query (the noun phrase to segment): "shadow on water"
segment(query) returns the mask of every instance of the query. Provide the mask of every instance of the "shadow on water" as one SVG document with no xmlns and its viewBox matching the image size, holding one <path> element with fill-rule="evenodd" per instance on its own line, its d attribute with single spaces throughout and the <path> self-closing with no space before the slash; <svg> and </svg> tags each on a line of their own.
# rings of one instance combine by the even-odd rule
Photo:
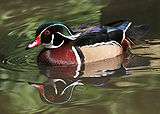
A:
<svg viewBox="0 0 160 114">
<path fill-rule="evenodd" d="M 20 0 L 10 1 L 0 0 L 0 47 L 0 113 L 7 114 L 42 113 L 46 114 L 53 113 L 76 113 L 91 114 L 98 113 L 102 114 L 106 113 L 113 114 L 117 113 L 120 114 L 156 114 L 160 113 L 159 106 L 160 96 L 159 87 L 160 81 L 159 77 L 160 71 L 160 43 L 159 36 L 160 25 L 159 21 L 160 17 L 158 14 L 159 8 L 159 0 L 134 0 L 136 1 L 128 0 L 99 0 L 101 1 L 93 0 L 79 0 L 75 1 L 73 0 L 63 1 L 51 0 L 45 1 L 39 0 L 35 1 L 27 0 Z M 41 22 L 48 20 L 55 20 L 62 21 L 74 27 L 76 27 L 81 24 L 95 25 L 100 23 L 105 24 L 114 20 L 118 20 L 120 19 L 129 19 L 137 24 L 149 24 L 151 27 L 150 33 L 142 39 L 140 39 L 140 43 L 130 50 L 132 53 L 125 56 L 121 56 L 103 61 L 95 62 L 97 63 L 86 64 L 84 68 L 80 71 L 76 72 L 76 66 L 58 67 L 57 66 L 47 67 L 37 65 L 36 60 L 37 55 L 42 48 L 26 51 L 24 49 L 26 45 L 34 36 L 35 30 Z M 32 86 L 38 88 L 39 93 L 32 87 Z M 72 78 L 78 73 L 77 78 Z M 58 104 L 64 104 L 62 105 L 56 105 Z M 39 97 L 40 94 L 41 100 Z"/>
</svg>

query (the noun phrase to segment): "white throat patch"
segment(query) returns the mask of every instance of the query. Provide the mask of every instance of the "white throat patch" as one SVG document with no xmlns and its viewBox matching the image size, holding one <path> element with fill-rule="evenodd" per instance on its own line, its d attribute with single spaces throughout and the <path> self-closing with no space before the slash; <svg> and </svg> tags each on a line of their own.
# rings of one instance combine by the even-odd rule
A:
<svg viewBox="0 0 160 114">
<path fill-rule="evenodd" d="M 46 44 L 41 44 L 44 46 L 46 47 L 44 48 L 49 48 L 50 49 L 54 48 L 58 48 L 62 46 L 64 44 L 64 40 L 61 42 L 62 43 L 57 46 L 53 45 L 54 39 L 54 34 L 52 34 L 52 39 L 50 43 Z"/>
</svg>

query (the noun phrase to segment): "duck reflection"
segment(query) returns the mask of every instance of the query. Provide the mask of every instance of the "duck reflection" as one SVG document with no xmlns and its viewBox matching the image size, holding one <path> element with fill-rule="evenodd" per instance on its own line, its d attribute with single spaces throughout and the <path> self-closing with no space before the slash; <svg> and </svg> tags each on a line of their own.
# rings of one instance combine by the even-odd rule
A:
<svg viewBox="0 0 160 114">
<path fill-rule="evenodd" d="M 41 73 L 45 75 L 48 79 L 49 80 L 43 83 L 31 83 L 29 84 L 36 88 L 37 88 L 40 94 L 41 100 L 47 103 L 56 104 L 56 103 L 61 104 L 68 102 L 71 98 L 75 87 L 77 86 L 81 86 L 86 84 L 90 84 L 94 86 L 103 87 L 105 87 L 110 79 L 110 77 L 117 76 L 121 76 L 126 74 L 126 71 L 124 67 L 123 66 L 124 56 L 122 55 L 114 58 L 108 59 L 105 60 L 92 63 L 84 64 L 79 71 L 78 69 L 77 71 L 77 67 L 76 65 L 60 66 L 48 66 L 38 63 L 38 67 L 39 67 Z"/>
<path fill-rule="evenodd" d="M 86 64 L 83 64 L 80 69 L 76 67 L 78 66 L 76 65 L 72 65 L 54 66 L 48 66 L 39 63 L 38 66 L 40 70 L 40 72 L 46 76 L 46 77 L 54 79 L 60 78 L 64 79 L 68 78 L 69 79 L 81 78 L 88 77 L 98 77 L 112 75 L 116 73 L 121 67 L 121 71 L 125 71 L 125 69 L 126 68 L 122 67 L 123 65 L 124 57 L 124 56 L 122 55 L 112 58 L 100 61 L 90 63 Z M 122 70 L 123 68 L 124 70 Z"/>
<path fill-rule="evenodd" d="M 48 78 L 48 81 L 43 83 L 30 83 L 31 85 L 32 86 L 38 89 L 40 96 L 43 102 L 51 104 L 55 103 L 56 104 L 62 104 L 67 102 L 71 99 L 73 91 L 75 87 L 75 86 L 82 85 L 84 84 L 79 81 L 81 80 L 75 80 L 75 81 L 68 79 L 54 79 Z"/>
</svg>

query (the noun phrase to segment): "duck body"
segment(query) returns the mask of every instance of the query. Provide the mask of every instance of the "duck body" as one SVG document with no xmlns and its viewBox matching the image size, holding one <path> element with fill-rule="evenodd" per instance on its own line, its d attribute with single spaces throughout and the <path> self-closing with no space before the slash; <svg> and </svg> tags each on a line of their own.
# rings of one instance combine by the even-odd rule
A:
<svg viewBox="0 0 160 114">
<path fill-rule="evenodd" d="M 37 46 L 41 44 L 45 46 L 45 47 L 40 53 L 37 60 L 39 64 L 58 65 L 81 65 L 85 63 L 95 62 L 98 61 L 106 59 L 115 57 L 122 54 L 124 50 L 125 50 L 130 46 L 130 42 L 125 34 L 127 30 L 131 24 L 132 23 L 127 21 L 122 23 L 117 23 L 110 26 L 99 26 L 82 29 L 81 29 L 77 31 L 73 31 L 68 27 L 67 26 L 60 23 L 56 24 L 55 23 L 51 23 L 41 26 L 37 29 L 36 38 L 36 40 L 31 44 L 27 47 L 32 48 Z M 66 36 L 66 32 L 67 30 L 67 34 Z M 51 34 L 50 36 L 47 34 Z"/>
</svg>

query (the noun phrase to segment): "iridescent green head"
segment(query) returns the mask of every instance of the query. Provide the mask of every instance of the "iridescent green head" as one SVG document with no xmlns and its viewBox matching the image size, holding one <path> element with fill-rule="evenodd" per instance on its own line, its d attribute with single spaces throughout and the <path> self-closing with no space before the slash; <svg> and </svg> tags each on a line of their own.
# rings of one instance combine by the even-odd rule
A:
<svg viewBox="0 0 160 114">
<path fill-rule="evenodd" d="M 69 27 L 64 24 L 60 22 L 47 22 L 49 23 L 45 23 L 39 26 L 36 32 L 36 37 L 34 42 L 28 45 L 27 49 L 33 48 L 40 45 L 41 44 L 47 48 L 58 48 L 62 46 L 67 40 L 70 41 L 75 40 L 78 36 L 79 38 L 80 33 L 78 34 L 74 34 L 74 33 Z"/>
</svg>

